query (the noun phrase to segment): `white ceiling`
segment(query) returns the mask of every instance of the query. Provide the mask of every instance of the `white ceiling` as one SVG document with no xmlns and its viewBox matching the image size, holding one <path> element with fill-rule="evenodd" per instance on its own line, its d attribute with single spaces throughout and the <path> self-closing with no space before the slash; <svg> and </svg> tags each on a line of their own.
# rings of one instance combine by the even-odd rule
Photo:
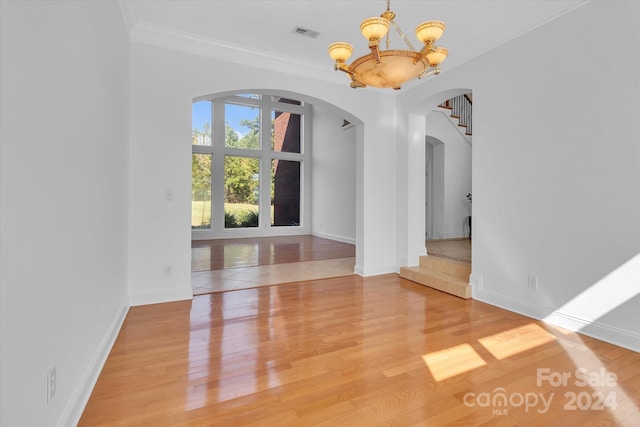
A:
<svg viewBox="0 0 640 427">
<path fill-rule="evenodd" d="M 209 0 L 119 0 L 132 41 L 224 59 L 253 66 L 258 62 L 261 67 L 328 80 L 336 81 L 335 74 L 346 83 L 343 73 L 335 73 L 326 49 L 332 42 L 345 41 L 354 45 L 353 59 L 368 53 L 367 42 L 359 32 L 360 22 L 366 18 L 380 15 L 386 8 L 386 0 L 357 0 L 347 1 L 325 0 L 235 0 L 231 1 Z M 415 39 L 414 30 L 419 23 L 428 20 L 443 20 L 448 28 L 437 45 L 447 47 L 450 55 L 441 67 L 445 72 L 585 3 L 590 0 L 445 0 L 391 0 L 391 8 L 397 15 L 395 21 L 418 50 L 421 44 Z M 292 32 L 296 25 L 320 32 L 316 39 L 301 36 Z M 391 32 L 391 48 L 404 49 L 406 46 L 396 32 Z"/>
</svg>

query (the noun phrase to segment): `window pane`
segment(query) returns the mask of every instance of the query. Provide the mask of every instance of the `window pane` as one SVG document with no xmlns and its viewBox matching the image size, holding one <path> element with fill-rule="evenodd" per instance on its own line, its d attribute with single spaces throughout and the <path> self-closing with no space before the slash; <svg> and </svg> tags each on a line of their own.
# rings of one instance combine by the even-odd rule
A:
<svg viewBox="0 0 640 427">
<path fill-rule="evenodd" d="M 225 104 L 225 146 L 230 147 L 250 149 L 260 149 L 260 111 L 258 107 L 230 104 Z"/>
<path fill-rule="evenodd" d="M 212 156 L 209 154 L 192 154 L 192 229 L 211 229 L 211 160 Z"/>
<path fill-rule="evenodd" d="M 272 168 L 271 199 L 272 213 L 271 222 L 273 226 L 300 226 L 300 162 L 279 160 L 272 160 Z"/>
<path fill-rule="evenodd" d="M 259 207 L 259 159 L 246 157 L 230 156 L 225 156 L 225 198 L 224 202 L 225 220 L 225 228 L 254 227 L 258 227 Z"/>
<path fill-rule="evenodd" d="M 301 125 L 301 115 L 293 113 L 276 111 L 272 111 L 272 149 L 277 152 L 300 153 L 301 151 Z"/>
<path fill-rule="evenodd" d="M 212 109 L 212 105 L 211 101 L 201 101 L 192 104 L 192 145 L 200 145 L 211 146 L 211 129 Z"/>
</svg>

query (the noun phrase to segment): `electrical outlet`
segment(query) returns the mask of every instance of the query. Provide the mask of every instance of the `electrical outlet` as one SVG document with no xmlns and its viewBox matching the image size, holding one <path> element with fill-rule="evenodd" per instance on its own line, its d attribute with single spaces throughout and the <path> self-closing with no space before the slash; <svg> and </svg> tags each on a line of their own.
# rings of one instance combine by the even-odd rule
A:
<svg viewBox="0 0 640 427">
<path fill-rule="evenodd" d="M 47 374 L 47 402 L 50 402 L 53 398 L 56 392 L 56 382 L 57 378 L 56 371 L 56 367 L 53 367 Z"/>
<path fill-rule="evenodd" d="M 534 276 L 528 276 L 528 288 L 534 290 L 538 290 L 539 288 L 538 278 Z"/>
<path fill-rule="evenodd" d="M 168 264 L 164 266 L 164 276 L 167 277 L 172 276 L 173 272 L 173 266 Z"/>
</svg>

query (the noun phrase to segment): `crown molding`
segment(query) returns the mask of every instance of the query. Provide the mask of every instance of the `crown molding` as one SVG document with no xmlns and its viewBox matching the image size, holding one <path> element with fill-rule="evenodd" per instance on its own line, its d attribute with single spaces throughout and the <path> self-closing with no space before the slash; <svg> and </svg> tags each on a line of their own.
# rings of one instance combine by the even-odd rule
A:
<svg viewBox="0 0 640 427">
<path fill-rule="evenodd" d="M 253 67 L 310 78 L 333 83 L 344 83 L 344 76 L 332 70 L 331 67 L 270 52 L 261 51 L 244 46 L 202 37 L 198 35 L 181 31 L 144 22 L 138 20 L 130 30 L 130 38 L 132 42 L 220 60 Z"/>
</svg>

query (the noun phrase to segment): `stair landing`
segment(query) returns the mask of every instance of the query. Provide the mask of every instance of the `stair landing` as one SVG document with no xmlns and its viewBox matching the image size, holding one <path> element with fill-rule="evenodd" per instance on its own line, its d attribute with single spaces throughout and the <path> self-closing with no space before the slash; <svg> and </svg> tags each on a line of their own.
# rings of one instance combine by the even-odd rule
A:
<svg viewBox="0 0 640 427">
<path fill-rule="evenodd" d="M 439 257 L 426 255 L 420 257 L 419 266 L 411 267 L 401 267 L 400 272 L 401 277 L 446 293 L 465 299 L 471 298 L 472 290 L 469 284 L 469 276 L 471 272 L 471 265 L 467 263 Z"/>
</svg>

